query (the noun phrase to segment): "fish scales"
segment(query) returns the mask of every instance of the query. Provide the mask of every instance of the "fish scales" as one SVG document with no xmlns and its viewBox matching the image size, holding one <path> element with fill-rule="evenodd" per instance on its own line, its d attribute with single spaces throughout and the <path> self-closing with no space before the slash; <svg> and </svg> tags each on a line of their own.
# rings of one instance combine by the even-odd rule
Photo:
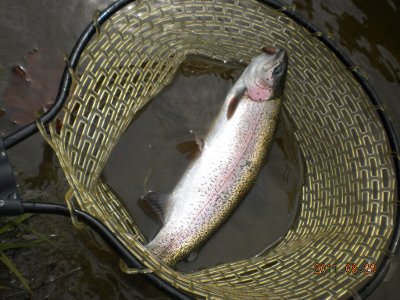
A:
<svg viewBox="0 0 400 300">
<path fill-rule="evenodd" d="M 282 104 L 281 91 L 266 96 L 269 100 L 259 99 L 255 95 L 259 92 L 263 93 L 264 89 L 258 90 L 262 84 L 240 86 L 239 80 L 228 95 L 211 129 L 205 139 L 204 145 L 199 156 L 184 173 L 174 190 L 168 197 L 164 214 L 164 225 L 155 237 L 146 247 L 152 253 L 165 262 L 172 265 L 189 253 L 200 244 L 226 219 L 252 186 L 264 163 L 264 159 L 271 145 L 278 121 Z M 239 86 L 241 93 L 233 114 L 229 117 L 232 100 L 238 95 L 235 86 Z M 241 77 L 243 82 L 250 65 L 243 73 Z"/>
</svg>

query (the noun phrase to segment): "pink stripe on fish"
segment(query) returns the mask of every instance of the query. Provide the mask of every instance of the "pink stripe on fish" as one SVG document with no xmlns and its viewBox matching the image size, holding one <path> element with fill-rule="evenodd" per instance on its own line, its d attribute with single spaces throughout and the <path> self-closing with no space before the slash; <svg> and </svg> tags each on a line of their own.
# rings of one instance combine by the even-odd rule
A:
<svg viewBox="0 0 400 300">
<path fill-rule="evenodd" d="M 250 136 L 247 140 L 243 145 L 240 154 L 236 156 L 236 160 L 235 161 L 228 170 L 228 174 L 222 179 L 222 183 L 215 189 L 214 187 L 214 192 L 204 204 L 200 210 L 197 213 L 187 228 L 190 229 L 193 224 L 198 220 L 202 213 L 218 196 L 221 192 L 229 183 L 232 176 L 237 169 L 240 161 L 248 150 L 255 135 L 258 123 L 259 123 L 262 116 L 261 110 L 256 111 L 258 114 L 257 119 L 249 135 Z M 163 254 L 173 247 L 174 245 L 181 244 L 188 238 L 191 236 L 189 235 L 182 235 L 178 237 L 180 238 L 174 237 L 171 239 L 171 243 L 164 249 L 159 254 L 159 256 Z"/>
</svg>

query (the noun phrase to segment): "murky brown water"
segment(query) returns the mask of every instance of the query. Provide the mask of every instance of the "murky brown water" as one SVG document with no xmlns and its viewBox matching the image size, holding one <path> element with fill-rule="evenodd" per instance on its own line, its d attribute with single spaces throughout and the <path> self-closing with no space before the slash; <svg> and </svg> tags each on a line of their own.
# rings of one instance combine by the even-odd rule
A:
<svg viewBox="0 0 400 300">
<path fill-rule="evenodd" d="M 169 299 L 139 276 L 128 276 L 119 271 L 117 258 L 91 230 L 75 231 L 68 219 L 48 216 L 35 216 L 28 222 L 35 229 L 52 236 L 58 247 L 46 246 L 15 252 L 13 256 L 15 263 L 30 281 L 34 293 L 32 299 L 57 298 L 72 299 Z M 310 19 L 325 32 L 330 32 L 335 40 L 351 58 L 357 64 L 368 73 L 370 81 L 383 102 L 389 109 L 395 129 L 400 138 L 400 125 L 398 117 L 400 113 L 399 97 L 400 93 L 400 40 L 398 36 L 400 6 L 394 1 L 353 0 L 345 1 L 323 0 L 301 0 L 295 2 L 299 13 Z M 218 108 L 218 104 L 203 112 L 195 119 L 178 119 L 186 126 L 181 127 L 170 121 L 185 114 L 170 110 L 168 101 L 183 101 L 186 97 L 177 97 L 172 90 L 172 95 L 163 94 L 165 102 L 155 101 L 128 131 L 113 155 L 105 172 L 109 182 L 129 205 L 130 211 L 147 231 L 149 238 L 157 231 L 157 225 L 141 213 L 136 206 L 136 200 L 144 190 L 144 179 L 149 172 L 148 188 L 161 191 L 169 190 L 176 179 L 166 180 L 171 165 L 157 155 L 162 148 L 171 159 L 171 163 L 183 170 L 188 162 L 175 150 L 175 144 L 189 137 L 188 129 L 194 129 L 202 135 L 208 126 L 198 127 L 201 118 L 210 120 Z M 4 91 L 7 85 L 11 67 L 23 62 L 23 56 L 35 47 L 61 49 L 68 53 L 81 32 L 92 17 L 92 11 L 111 2 L 105 0 L 67 1 L 44 0 L 40 1 L 2 0 L 0 4 L 0 92 Z M 245 233 L 256 228 L 270 228 L 272 224 L 284 232 L 293 212 L 288 192 L 296 181 L 285 179 L 284 169 L 295 170 L 293 162 L 285 158 L 284 152 L 285 146 L 276 142 L 270 156 L 278 159 L 270 160 L 257 182 L 266 182 L 265 186 L 258 183 L 232 219 L 209 242 L 202 250 L 196 264 L 182 263 L 179 268 L 191 269 L 220 262 L 224 259 L 220 254 L 227 250 L 220 247 L 220 241 L 227 241 L 224 235 L 230 232 L 236 232 L 251 245 L 257 242 Z M 55 157 L 38 135 L 9 151 L 24 198 L 40 196 L 44 201 L 63 202 L 62 196 L 66 190 L 66 182 Z M 400 273 L 399 263 L 395 263 L 393 272 L 372 295 L 370 299 L 398 299 L 400 287 L 397 283 Z M 230 82 L 210 80 L 209 76 L 203 76 L 195 79 L 215 87 L 209 91 L 199 91 L 195 93 L 211 92 L 204 98 L 219 100 L 223 99 Z M 144 167 L 136 169 L 139 180 L 132 181 L 128 176 L 121 176 L 121 181 L 116 181 L 112 171 L 117 167 L 128 175 L 136 161 Z M 140 139 L 141 156 L 132 157 L 132 163 L 122 164 L 114 155 L 129 157 L 134 145 L 131 139 Z M 0 290 L 0 298 L 20 299 L 28 296 L 18 288 L 19 283 L 12 279 L 16 287 L 6 292 Z M 0 118 L 0 132 L 8 133 L 17 127 L 9 121 L 6 111 Z M 254 249 L 261 249 L 264 245 L 260 244 L 253 247 L 245 247 L 232 254 L 232 259 L 253 254 Z M 256 197 L 273 191 L 284 200 L 278 203 L 271 202 L 268 197 Z M 241 216 L 240 211 L 248 211 L 251 217 L 264 223 L 250 224 Z M 7 282 L 12 278 L 4 267 L 0 265 L 0 282 Z M 266 201 L 261 204 L 274 209 L 256 212 L 252 207 L 257 201 Z M 272 241 L 282 233 L 277 231 L 263 241 Z M 189 86 L 191 79 L 182 77 L 180 83 Z M 281 174 L 273 178 L 268 175 L 277 170 Z M 183 103 L 178 103 L 183 110 L 191 108 Z M 282 219 L 269 214 L 274 210 Z M 215 252 L 214 260 L 210 261 L 210 252 Z M 281 190 L 272 189 L 272 185 L 281 186 Z M 244 224 L 248 227 L 244 230 L 237 230 Z M 133 191 L 128 191 L 125 185 L 130 185 Z M 155 128 L 147 128 L 149 123 L 154 124 Z M 4 102 L 0 101 L 0 108 L 4 108 Z M 230 243 L 229 247 L 238 247 Z"/>
</svg>

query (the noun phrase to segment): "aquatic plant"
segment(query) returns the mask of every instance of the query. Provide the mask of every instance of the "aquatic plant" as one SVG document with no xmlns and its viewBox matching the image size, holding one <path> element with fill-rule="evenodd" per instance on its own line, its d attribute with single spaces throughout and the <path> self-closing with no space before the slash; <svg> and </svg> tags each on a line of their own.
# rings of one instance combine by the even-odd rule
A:
<svg viewBox="0 0 400 300">
<path fill-rule="evenodd" d="M 41 243 L 45 241 L 51 244 L 53 244 L 47 237 L 25 224 L 25 221 L 33 215 L 31 214 L 24 214 L 17 217 L 10 219 L 2 219 L 7 221 L 4 224 L 0 226 L 0 235 L 4 235 L 6 232 L 11 233 L 12 239 L 14 241 L 7 242 L 2 238 L 0 242 L 0 262 L 4 264 L 17 278 L 21 283 L 25 290 L 30 293 L 32 292 L 28 281 L 18 269 L 11 259 L 7 254 L 8 251 L 18 249 L 36 247 Z M 25 240 L 16 240 L 17 232 L 17 228 L 30 233 L 37 237 L 37 238 Z M 9 284 L 1 283 L 0 281 L 0 290 L 9 288 Z"/>
</svg>

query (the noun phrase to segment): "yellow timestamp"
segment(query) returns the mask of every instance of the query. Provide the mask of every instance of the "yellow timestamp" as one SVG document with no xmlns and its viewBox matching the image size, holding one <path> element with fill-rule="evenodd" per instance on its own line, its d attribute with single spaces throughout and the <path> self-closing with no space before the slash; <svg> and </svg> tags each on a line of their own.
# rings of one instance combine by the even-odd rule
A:
<svg viewBox="0 0 400 300">
<path fill-rule="evenodd" d="M 332 264 L 318 263 L 313 265 L 313 272 L 315 275 L 332 274 L 337 274 L 342 273 L 350 275 L 364 274 L 365 275 L 373 275 L 377 269 L 377 265 L 374 263 L 366 263 L 362 265 L 358 265 L 354 263 L 338 264 Z"/>
</svg>

